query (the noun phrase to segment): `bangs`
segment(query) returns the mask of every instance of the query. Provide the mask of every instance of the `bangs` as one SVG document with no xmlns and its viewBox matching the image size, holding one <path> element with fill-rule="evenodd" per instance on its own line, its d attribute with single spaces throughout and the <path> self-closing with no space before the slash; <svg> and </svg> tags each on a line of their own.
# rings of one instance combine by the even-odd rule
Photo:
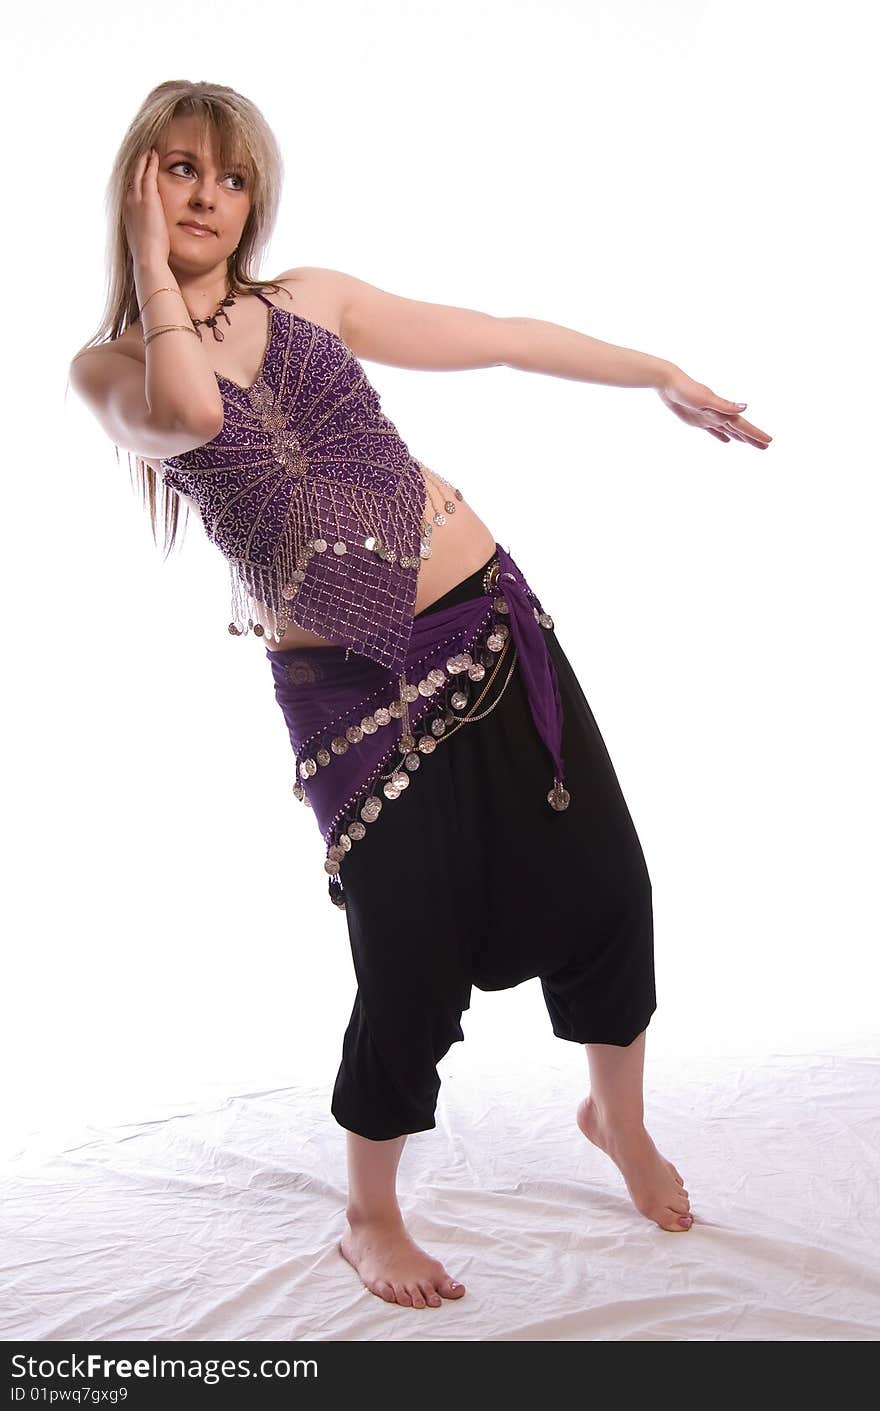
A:
<svg viewBox="0 0 880 1411">
<path fill-rule="evenodd" d="M 224 171 L 234 171 L 244 177 L 248 186 L 253 188 L 257 175 L 257 167 L 253 153 L 247 144 L 241 126 L 225 104 L 216 104 L 208 97 L 194 96 L 181 102 L 171 115 L 169 122 L 175 117 L 192 117 L 197 121 L 201 143 L 210 150 L 216 143 L 218 164 Z"/>
</svg>

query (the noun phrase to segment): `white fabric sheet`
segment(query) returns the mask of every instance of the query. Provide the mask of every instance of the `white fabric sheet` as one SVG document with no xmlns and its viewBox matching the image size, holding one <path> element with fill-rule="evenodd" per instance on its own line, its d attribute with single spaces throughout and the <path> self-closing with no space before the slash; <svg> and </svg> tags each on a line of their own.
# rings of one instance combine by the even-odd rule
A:
<svg viewBox="0 0 880 1411">
<path fill-rule="evenodd" d="M 468 1287 L 464 1299 L 421 1311 L 387 1304 L 365 1290 L 337 1249 L 345 1201 L 345 1135 L 329 1114 L 327 1086 L 240 1091 L 131 1113 L 131 1121 L 34 1132 L 6 1161 L 3 1180 L 2 1337 L 6 1340 L 687 1340 L 876 1340 L 880 1331 L 880 1130 L 877 1052 L 652 1061 L 646 1074 L 646 1122 L 659 1148 L 683 1173 L 696 1223 L 688 1233 L 668 1234 L 634 1210 L 617 1169 L 576 1130 L 573 1110 L 587 1086 L 566 1055 L 539 1069 L 524 1056 L 463 1065 L 455 1047 L 444 1061 L 437 1129 L 410 1137 L 400 1166 L 399 1195 L 413 1235 Z"/>
</svg>

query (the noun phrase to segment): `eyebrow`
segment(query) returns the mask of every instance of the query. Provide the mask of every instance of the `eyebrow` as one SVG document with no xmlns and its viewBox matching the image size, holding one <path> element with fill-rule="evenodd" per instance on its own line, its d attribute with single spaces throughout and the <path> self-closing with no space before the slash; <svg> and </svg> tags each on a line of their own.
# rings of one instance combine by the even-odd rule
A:
<svg viewBox="0 0 880 1411">
<path fill-rule="evenodd" d="M 197 162 L 201 160 L 195 153 L 182 149 L 172 149 L 165 154 L 166 157 L 177 154 L 181 155 L 193 161 Z M 237 171 L 243 171 L 243 167 L 233 165 L 233 169 Z"/>
</svg>

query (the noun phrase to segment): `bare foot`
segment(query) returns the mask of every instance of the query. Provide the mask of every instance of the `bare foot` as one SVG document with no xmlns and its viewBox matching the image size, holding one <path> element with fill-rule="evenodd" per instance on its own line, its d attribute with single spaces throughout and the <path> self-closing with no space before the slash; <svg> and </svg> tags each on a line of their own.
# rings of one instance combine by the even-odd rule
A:
<svg viewBox="0 0 880 1411">
<path fill-rule="evenodd" d="M 684 1233 L 693 1223 L 687 1191 L 676 1167 L 659 1153 L 653 1141 L 643 1126 L 630 1131 L 614 1131 L 602 1122 L 590 1096 L 580 1103 L 577 1113 L 577 1125 L 587 1138 L 610 1156 L 622 1174 L 634 1204 L 640 1212 L 670 1232 Z"/>
<path fill-rule="evenodd" d="M 464 1295 L 465 1287 L 450 1278 L 441 1262 L 429 1256 L 409 1235 L 402 1220 L 349 1224 L 338 1244 L 339 1251 L 356 1270 L 367 1289 L 388 1302 L 419 1308 L 441 1306 L 441 1298 L 458 1299 Z"/>
</svg>

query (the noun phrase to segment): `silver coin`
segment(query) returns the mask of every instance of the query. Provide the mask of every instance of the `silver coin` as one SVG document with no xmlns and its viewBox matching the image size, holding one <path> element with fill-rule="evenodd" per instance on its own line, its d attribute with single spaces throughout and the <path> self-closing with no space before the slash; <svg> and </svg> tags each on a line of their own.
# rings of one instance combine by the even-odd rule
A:
<svg viewBox="0 0 880 1411">
<path fill-rule="evenodd" d="M 431 682 L 437 687 L 443 685 L 446 679 L 446 674 L 439 668 L 434 668 L 427 673 L 427 680 Z"/>
<path fill-rule="evenodd" d="M 431 736 L 424 735 L 418 739 L 418 747 L 419 751 L 425 754 L 431 754 L 436 748 L 437 741 Z"/>
<path fill-rule="evenodd" d="M 359 840 L 363 838 L 367 832 L 362 822 L 355 820 L 348 825 L 347 832 L 350 837 L 354 840 Z"/>
<path fill-rule="evenodd" d="M 340 556 L 347 553 L 347 546 L 344 540 L 338 540 L 333 546 L 334 553 Z"/>
<path fill-rule="evenodd" d="M 468 670 L 468 675 L 471 680 L 477 681 L 482 680 L 485 675 L 485 667 L 479 663 L 474 663 Z"/>
<path fill-rule="evenodd" d="M 339 863 L 328 858 L 324 864 L 324 870 L 331 875 L 338 875 L 340 868 Z"/>
<path fill-rule="evenodd" d="M 370 714 L 361 719 L 360 725 L 363 732 L 368 735 L 375 734 L 378 728 L 377 722 Z"/>
<path fill-rule="evenodd" d="M 355 724 L 347 728 L 345 734 L 349 742 L 355 744 L 360 742 L 363 738 L 363 731 L 359 725 Z"/>
<path fill-rule="evenodd" d="M 323 747 L 316 752 L 317 763 L 323 767 L 329 764 L 331 760 L 331 754 L 327 749 Z"/>
<path fill-rule="evenodd" d="M 459 691 L 455 691 L 450 698 L 450 703 L 455 709 L 460 710 L 464 709 L 468 703 L 469 697 L 465 692 Z"/>
<path fill-rule="evenodd" d="M 322 538 L 314 540 L 313 546 L 316 553 L 324 553 L 328 547 L 328 541 Z"/>
<path fill-rule="evenodd" d="M 420 764 L 420 757 L 418 753 L 412 752 L 406 755 L 404 762 L 407 769 L 412 772 L 419 768 Z"/>
<path fill-rule="evenodd" d="M 343 754 L 348 750 L 349 746 L 348 740 L 341 736 L 337 736 L 332 739 L 331 744 L 331 750 L 337 754 Z"/>
<path fill-rule="evenodd" d="M 377 724 L 381 726 L 385 726 L 390 722 L 391 714 L 389 710 L 384 707 L 379 707 L 374 713 L 374 718 Z"/>
</svg>

